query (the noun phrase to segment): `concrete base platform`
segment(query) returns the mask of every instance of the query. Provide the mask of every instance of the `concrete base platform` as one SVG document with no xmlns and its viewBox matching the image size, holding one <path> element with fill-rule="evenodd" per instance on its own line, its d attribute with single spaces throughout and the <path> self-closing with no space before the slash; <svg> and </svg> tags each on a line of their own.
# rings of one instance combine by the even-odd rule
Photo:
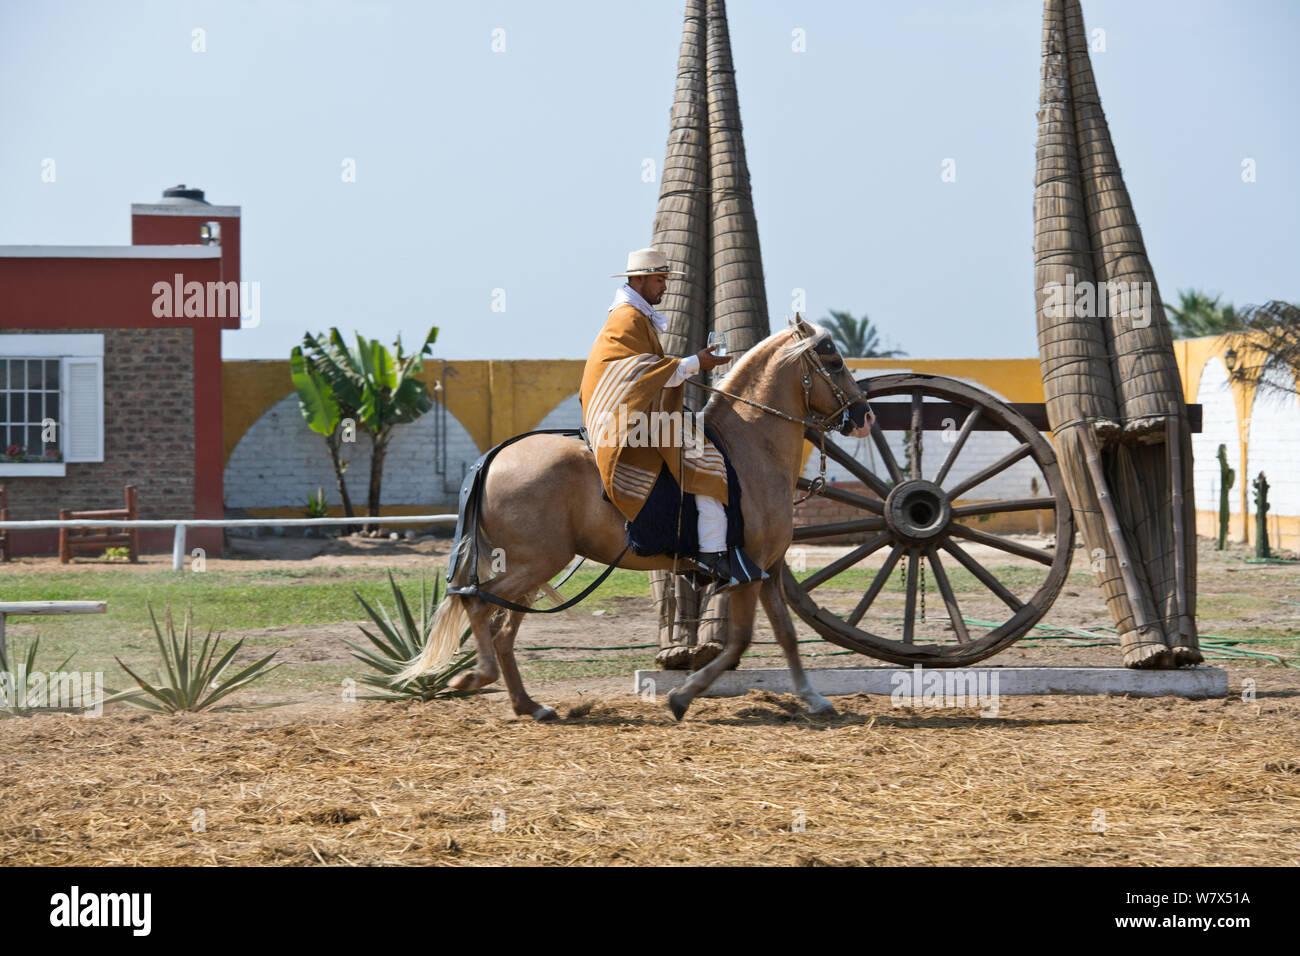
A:
<svg viewBox="0 0 1300 956">
<path fill-rule="evenodd" d="M 1138 670 L 1120 667 L 997 667 L 927 668 L 916 665 L 909 667 L 816 668 L 807 670 L 814 689 L 827 696 L 862 693 L 920 698 L 927 695 L 1124 695 L 1145 697 L 1176 696 L 1191 698 L 1223 697 L 1228 694 L 1227 672 L 1220 668 L 1202 666 L 1165 670 Z M 755 689 L 795 693 L 787 669 L 742 669 L 724 672 L 703 696 L 739 696 Z M 634 692 L 642 695 L 667 693 L 682 685 L 690 675 L 684 671 L 636 670 Z"/>
</svg>

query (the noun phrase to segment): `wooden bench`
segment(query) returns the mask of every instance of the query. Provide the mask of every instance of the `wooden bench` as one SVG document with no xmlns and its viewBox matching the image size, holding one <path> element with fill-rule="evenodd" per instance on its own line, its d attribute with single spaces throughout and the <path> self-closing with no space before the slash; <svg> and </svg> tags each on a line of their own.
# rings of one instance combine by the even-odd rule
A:
<svg viewBox="0 0 1300 956">
<path fill-rule="evenodd" d="M 86 550 L 98 550 L 112 546 L 126 546 L 129 550 L 129 560 L 133 563 L 138 562 L 138 529 L 126 529 L 95 528 L 91 522 L 84 528 L 60 528 L 60 563 L 69 563 L 75 551 Z M 135 520 L 137 516 L 136 488 L 128 484 L 125 488 L 125 507 L 121 509 L 112 509 L 81 511 L 60 510 L 60 520 L 99 519 L 104 520 Z"/>
<path fill-rule="evenodd" d="M 106 613 L 106 601 L 35 601 L 33 602 L 0 602 L 0 656 L 7 655 L 5 640 L 5 620 L 7 615 L 33 616 L 102 613 Z"/>
</svg>

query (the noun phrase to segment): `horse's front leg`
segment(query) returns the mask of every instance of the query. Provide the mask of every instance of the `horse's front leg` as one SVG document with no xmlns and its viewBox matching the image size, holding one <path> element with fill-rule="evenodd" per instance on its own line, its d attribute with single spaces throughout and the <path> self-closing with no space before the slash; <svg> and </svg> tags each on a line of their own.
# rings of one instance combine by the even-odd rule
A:
<svg viewBox="0 0 1300 956">
<path fill-rule="evenodd" d="M 668 695 L 669 709 L 679 721 L 695 698 L 706 690 L 720 674 L 736 665 L 751 641 L 758 594 L 759 582 L 753 582 L 729 590 L 729 628 L 724 650 L 706 666 L 692 674 L 682 686 Z"/>
<path fill-rule="evenodd" d="M 813 689 L 799 657 L 796 632 L 781 590 L 780 579 L 780 564 L 769 570 L 769 578 L 762 583 L 760 596 L 765 610 L 787 662 L 796 691 L 803 700 L 811 714 L 835 715 L 836 711 L 832 703 Z"/>
</svg>

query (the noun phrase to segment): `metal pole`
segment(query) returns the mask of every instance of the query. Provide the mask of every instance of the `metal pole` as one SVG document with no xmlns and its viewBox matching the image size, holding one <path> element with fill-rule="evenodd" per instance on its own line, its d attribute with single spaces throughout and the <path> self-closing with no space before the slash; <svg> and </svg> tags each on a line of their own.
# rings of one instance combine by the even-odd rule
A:
<svg viewBox="0 0 1300 956">
<path fill-rule="evenodd" d="M 175 526 L 173 548 L 172 570 L 176 571 L 180 571 L 184 569 L 184 562 L 186 539 L 186 524 L 178 522 Z"/>
</svg>

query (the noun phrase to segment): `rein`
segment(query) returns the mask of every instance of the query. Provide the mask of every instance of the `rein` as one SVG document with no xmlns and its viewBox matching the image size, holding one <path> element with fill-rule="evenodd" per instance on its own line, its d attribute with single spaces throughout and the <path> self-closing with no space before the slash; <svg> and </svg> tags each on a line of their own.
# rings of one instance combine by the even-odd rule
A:
<svg viewBox="0 0 1300 956">
<path fill-rule="evenodd" d="M 815 350 L 809 347 L 803 351 L 800 356 L 805 365 L 802 382 L 805 411 L 804 418 L 797 418 L 781 410 L 759 402 L 692 380 L 693 384 L 705 390 L 757 408 L 765 412 L 802 426 L 816 429 L 819 434 L 820 455 L 819 474 L 810 484 L 808 492 L 793 503 L 798 505 L 821 493 L 826 485 L 826 457 L 825 444 L 827 431 L 841 429 L 849 422 L 851 405 L 858 400 L 849 395 L 834 382 Z M 811 401 L 811 381 L 809 367 L 821 376 L 840 403 L 835 410 L 820 418 L 812 416 Z M 801 339 L 805 336 L 796 329 L 791 330 L 795 338 Z"/>
</svg>

